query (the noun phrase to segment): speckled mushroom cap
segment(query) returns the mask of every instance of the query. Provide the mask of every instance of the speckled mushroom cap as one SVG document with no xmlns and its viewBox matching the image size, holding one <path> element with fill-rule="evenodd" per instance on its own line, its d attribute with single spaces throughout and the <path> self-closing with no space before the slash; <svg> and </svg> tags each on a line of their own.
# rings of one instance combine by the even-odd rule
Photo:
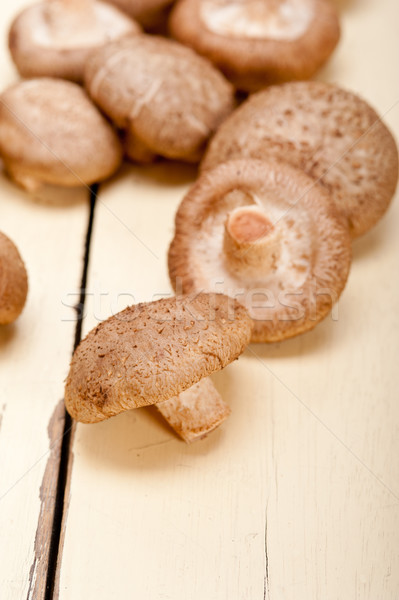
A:
<svg viewBox="0 0 399 600">
<path fill-rule="evenodd" d="M 16 246 L 7 236 L 0 232 L 0 325 L 8 324 L 16 320 L 23 310 L 26 300 L 28 289 L 28 279 L 26 270 L 22 259 Z"/>
<path fill-rule="evenodd" d="M 346 217 L 352 236 L 357 237 L 367 232 L 384 214 L 395 192 L 398 176 L 398 151 L 393 137 L 376 112 L 364 101 L 354 94 L 332 85 L 316 82 L 296 82 L 272 87 L 252 96 L 226 120 L 212 140 L 203 161 L 202 168 L 209 169 L 227 160 L 244 157 L 261 158 L 273 157 L 284 160 L 304 170 L 329 190 L 339 209 Z"/>
<path fill-rule="evenodd" d="M 106 44 L 113 40 L 140 32 L 140 26 L 129 17 L 108 3 L 98 0 L 47 0 L 29 7 L 21 12 L 12 23 L 9 34 L 9 46 L 12 57 L 22 77 L 57 77 L 79 82 L 83 79 L 84 66 L 88 56 L 93 50 Z"/>
<path fill-rule="evenodd" d="M 169 271 L 172 285 L 182 287 L 183 293 L 191 293 L 197 290 L 220 291 L 239 300 L 247 309 L 255 324 L 252 337 L 252 342 L 271 342 L 280 341 L 310 330 L 326 316 L 344 288 L 350 267 L 351 247 L 348 229 L 326 190 L 316 184 L 302 172 L 284 163 L 244 159 L 225 163 L 202 175 L 184 198 L 177 212 L 175 236 L 169 249 Z"/>
<path fill-rule="evenodd" d="M 209 137 L 233 108 L 233 88 L 208 61 L 198 56 L 191 50 L 173 41 L 154 36 L 142 35 L 111 44 L 92 55 L 87 64 L 85 82 L 89 93 L 94 100 L 119 128 L 129 130 L 129 147 L 133 148 L 132 137 L 141 151 L 130 158 L 139 160 L 145 151 L 171 158 L 192 161 L 199 160 Z"/>
<path fill-rule="evenodd" d="M 167 400 L 186 390 L 203 378 L 223 368 L 239 356 L 249 342 L 252 327 L 252 323 L 245 310 L 238 302 L 219 294 L 199 294 L 194 296 L 163 299 L 130 307 L 97 326 L 80 344 L 73 357 L 65 389 L 65 403 L 68 411 L 74 419 L 87 423 L 99 422 L 127 410 L 153 404 Z"/>
<path fill-rule="evenodd" d="M 172 4 L 173 0 L 107 0 L 134 18 L 146 27 L 151 27 L 159 23 L 165 15 L 165 9 Z"/>
<path fill-rule="evenodd" d="M 76 186 L 87 185 L 107 178 L 116 171 L 122 161 L 122 149 L 116 133 L 87 96 L 84 90 L 76 84 L 61 80 L 42 78 L 22 82 L 6 90 L 0 97 L 0 154 L 11 177 L 26 189 L 33 190 L 43 183 L 67 186 Z"/>
<path fill-rule="evenodd" d="M 170 21 L 170 29 L 173 36 L 180 41 L 190 46 L 216 64 L 239 89 L 252 91 L 265 87 L 269 84 L 294 79 L 308 79 L 325 63 L 337 44 L 340 34 L 337 12 L 330 0 L 180 0 L 173 9 Z"/>
</svg>

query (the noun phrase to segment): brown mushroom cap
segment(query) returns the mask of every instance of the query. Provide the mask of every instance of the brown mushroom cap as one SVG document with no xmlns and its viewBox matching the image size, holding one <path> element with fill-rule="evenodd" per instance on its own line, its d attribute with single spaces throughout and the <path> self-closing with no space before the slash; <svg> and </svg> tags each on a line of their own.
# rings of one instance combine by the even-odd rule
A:
<svg viewBox="0 0 399 600">
<path fill-rule="evenodd" d="M 73 418 L 86 423 L 99 422 L 127 410 L 153 404 L 167 400 L 179 394 L 210 374 L 223 368 L 239 356 L 249 342 L 252 327 L 252 323 L 245 310 L 238 302 L 219 294 L 199 294 L 194 296 L 165 299 L 130 307 L 97 326 L 81 343 L 74 354 L 66 384 L 65 395 L 66 408 Z"/>
<path fill-rule="evenodd" d="M 78 85 L 67 81 L 44 78 L 22 82 L 6 90 L 0 97 L 0 154 L 9 173 L 18 183 L 27 189 L 34 189 L 42 183 L 69 186 L 88 185 L 107 178 L 117 170 L 122 160 L 122 149 L 117 135 L 86 94 Z"/>
<path fill-rule="evenodd" d="M 22 11 L 12 23 L 9 34 L 9 46 L 12 57 L 22 77 L 57 77 L 79 82 L 83 80 L 84 65 L 91 52 L 112 40 L 141 32 L 139 25 L 116 8 L 105 2 L 90 0 L 46 0 Z"/>
<path fill-rule="evenodd" d="M 248 157 L 261 159 L 271 157 L 286 161 L 303 170 L 322 184 L 329 190 L 340 211 L 346 216 L 353 238 L 364 234 L 380 219 L 387 209 L 396 189 L 398 174 L 398 151 L 393 137 L 376 112 L 364 101 L 352 93 L 328 84 L 316 82 L 300 82 L 275 86 L 253 95 L 223 123 L 211 142 L 202 164 L 202 169 L 210 169 L 227 160 Z"/>
<path fill-rule="evenodd" d="M 28 278 L 25 266 L 16 246 L 7 236 L 0 232 L 0 325 L 8 324 L 16 320 L 23 310 L 26 300 L 28 289 Z"/>
<path fill-rule="evenodd" d="M 151 27 L 159 23 L 165 15 L 165 9 L 172 4 L 173 0 L 107 0 L 128 14 L 146 27 Z"/>
<path fill-rule="evenodd" d="M 219 291 L 237 299 L 246 307 L 255 324 L 252 337 L 252 342 L 273 342 L 282 340 L 310 330 L 327 315 L 345 286 L 351 259 L 351 245 L 348 230 L 327 191 L 302 172 L 285 163 L 244 159 L 225 163 L 202 175 L 184 198 L 177 212 L 175 236 L 169 251 L 169 271 L 172 285 L 182 286 L 183 293 L 191 293 L 197 290 Z"/>
<path fill-rule="evenodd" d="M 190 161 L 199 160 L 209 137 L 234 107 L 233 88 L 210 63 L 187 48 L 173 41 L 154 36 L 143 35 L 115 42 L 96 52 L 89 58 L 86 69 L 85 82 L 89 93 L 94 100 L 119 128 L 129 130 L 130 145 L 135 137 L 141 154 L 150 153 L 157 154 L 170 158 Z M 132 158 L 137 158 L 136 152 Z"/>
<path fill-rule="evenodd" d="M 326 62 L 339 40 L 340 32 L 337 11 L 329 0 L 230 0 L 180 0 L 173 9 L 170 20 L 170 29 L 173 36 L 181 42 L 194 48 L 198 53 L 207 57 L 240 89 L 254 91 L 272 83 L 296 79 L 308 79 Z"/>
</svg>

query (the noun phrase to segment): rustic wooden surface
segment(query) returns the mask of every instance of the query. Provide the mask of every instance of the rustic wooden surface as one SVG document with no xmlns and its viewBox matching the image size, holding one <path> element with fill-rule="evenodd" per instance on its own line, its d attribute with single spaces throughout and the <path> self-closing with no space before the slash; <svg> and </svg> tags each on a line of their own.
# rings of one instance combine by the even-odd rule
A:
<svg viewBox="0 0 399 600">
<path fill-rule="evenodd" d="M 76 325 L 76 313 L 71 307 L 77 303 L 83 265 L 84 249 L 89 212 L 88 191 L 80 189 L 72 192 L 47 188 L 35 196 L 29 196 L 0 175 L 0 229 L 15 241 L 25 261 L 29 276 L 29 294 L 27 304 L 21 318 L 13 325 L 0 328 L 0 594 L 1 600 L 43 599 L 46 584 L 59 465 L 59 459 L 64 426 L 63 385 L 73 347 Z M 2 89 L 17 80 L 17 75 L 9 59 L 4 41 L 0 54 L 0 84 Z M 0 40 L 5 40 L 7 27 L 14 13 L 28 2 L 17 0 L 1 4 Z"/>
<path fill-rule="evenodd" d="M 348 286 L 333 316 L 307 335 L 276 346 L 252 345 L 240 360 L 212 378 L 217 388 L 232 407 L 232 414 L 223 427 L 205 440 L 189 447 L 177 439 L 153 409 L 134 411 L 94 426 L 77 426 L 72 439 L 55 593 L 60 600 L 94 599 L 193 600 L 398 600 L 399 594 L 399 494 L 398 319 L 399 206 L 398 198 L 386 218 L 354 247 L 354 262 Z M 0 508 L 0 599 L 43 598 L 63 415 L 59 402 L 74 338 L 73 309 L 81 281 L 88 214 L 87 190 L 67 195 L 59 206 L 34 202 L 3 178 L 0 182 L 1 229 L 16 241 L 28 265 L 31 286 L 29 301 L 22 318 L 14 327 L 0 330 L 0 411 L 3 416 L 0 433 L 1 495 Z M 91 244 L 84 327 L 86 333 L 100 320 L 134 302 L 170 294 L 165 253 L 173 233 L 174 210 L 195 174 L 192 168 L 160 165 L 144 169 L 126 166 L 118 177 L 99 189 Z M 341 0 L 343 38 L 336 55 L 320 76 L 361 93 L 375 106 L 399 137 L 398 24 L 399 10 L 396 0 Z M 3 50 L 0 77 L 3 86 L 16 77 Z M 27 2 L 1 7 L 2 30 L 18 6 Z M 46 198 L 59 200 L 59 194 L 47 189 Z"/>
</svg>

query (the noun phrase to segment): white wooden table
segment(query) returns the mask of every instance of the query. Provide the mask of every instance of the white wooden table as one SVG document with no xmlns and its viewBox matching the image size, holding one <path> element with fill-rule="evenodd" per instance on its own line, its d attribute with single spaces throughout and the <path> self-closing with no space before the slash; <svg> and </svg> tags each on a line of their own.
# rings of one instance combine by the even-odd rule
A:
<svg viewBox="0 0 399 600">
<path fill-rule="evenodd" d="M 0 181 L 0 229 L 14 239 L 26 261 L 30 279 L 29 299 L 21 320 L 0 332 L 0 600 L 93 600 L 399 600 L 399 284 L 399 201 L 371 233 L 355 244 L 353 268 L 337 312 L 309 334 L 279 345 L 252 345 L 240 361 L 213 377 L 215 384 L 234 411 L 228 421 L 205 441 L 186 447 L 151 410 L 134 411 L 98 425 L 70 427 L 62 409 L 63 386 L 78 326 L 74 306 L 78 303 L 84 270 L 90 207 L 88 190 L 65 192 L 49 188 L 33 199 L 2 177 Z M 165 255 L 173 233 L 174 211 L 195 174 L 193 169 L 160 165 L 144 169 L 126 166 L 116 178 L 99 189 L 91 231 L 83 325 L 84 335 L 100 320 L 131 303 L 170 294 Z M 380 112 L 399 138 L 399 6 L 396 0 L 341 0 L 344 39 L 320 78 L 338 83 L 362 94 Z M 0 79 L 2 88 L 17 79 L 4 43 L 0 53 Z M 18 0 L 0 5 L 2 40 L 12 15 L 28 2 Z"/>
</svg>

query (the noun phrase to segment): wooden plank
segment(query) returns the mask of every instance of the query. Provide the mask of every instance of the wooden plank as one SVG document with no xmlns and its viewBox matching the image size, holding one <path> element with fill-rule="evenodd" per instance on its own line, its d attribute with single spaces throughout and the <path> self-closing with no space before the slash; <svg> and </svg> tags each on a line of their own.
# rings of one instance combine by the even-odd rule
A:
<svg viewBox="0 0 399 600">
<path fill-rule="evenodd" d="M 395 458 L 399 453 L 397 386 L 398 316 L 399 287 L 397 282 L 399 205 L 397 200 L 386 219 L 354 247 L 354 263 L 348 287 L 333 316 L 307 335 L 275 346 L 251 346 L 241 360 L 212 378 L 217 388 L 232 407 L 232 417 L 205 441 L 186 447 L 149 410 L 133 411 L 95 426 L 77 426 L 67 496 L 69 507 L 64 522 L 63 552 L 58 571 L 58 592 L 60 600 L 74 600 L 78 597 L 192 600 L 259 599 L 298 600 L 376 599 L 397 600 L 399 587 L 399 468 Z M 102 319 L 134 301 L 146 300 L 169 293 L 165 254 L 172 235 L 174 212 L 186 186 L 169 167 L 126 169 L 122 177 L 100 191 L 89 278 L 90 298 L 85 326 L 86 332 Z M 398 77 L 392 56 L 398 56 L 399 42 L 395 31 L 399 10 L 395 0 L 342 3 L 343 38 L 340 50 L 322 76 L 357 90 L 370 100 L 399 134 Z"/>
<path fill-rule="evenodd" d="M 44 598 L 62 435 L 64 426 L 63 383 L 72 351 L 76 324 L 76 314 L 71 305 L 76 304 L 83 266 L 84 245 L 88 220 L 88 191 L 84 189 L 71 192 L 48 188 L 31 198 L 1 175 L 0 180 L 0 229 L 15 241 L 26 263 L 29 276 L 29 294 L 27 304 L 21 318 L 14 325 L 0 328 L 0 410 L 2 415 L 0 433 L 0 597 L 4 600 L 20 600 L 25 597 L 40 600 Z M 2 89 L 18 79 L 6 49 L 6 29 L 16 12 L 30 3 L 26 0 L 0 3 L 0 39 L 4 40 L 0 54 L 0 82 Z"/>
</svg>

